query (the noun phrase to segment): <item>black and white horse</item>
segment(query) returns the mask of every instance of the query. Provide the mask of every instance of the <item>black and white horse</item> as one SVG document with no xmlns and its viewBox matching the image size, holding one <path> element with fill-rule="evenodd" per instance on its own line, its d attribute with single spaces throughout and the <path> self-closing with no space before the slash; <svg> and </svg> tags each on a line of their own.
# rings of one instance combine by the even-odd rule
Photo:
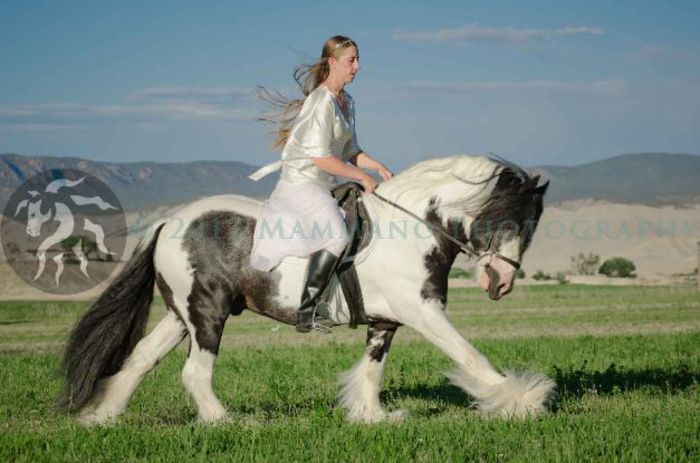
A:
<svg viewBox="0 0 700 463">
<path fill-rule="evenodd" d="M 516 166 L 487 157 L 455 156 L 420 162 L 377 188 L 382 196 L 424 219 L 431 227 L 370 194 L 363 198 L 373 224 L 374 236 L 370 244 L 356 256 L 355 263 L 369 320 L 367 349 L 362 359 L 341 377 L 340 404 L 346 409 L 350 421 L 373 422 L 400 417 L 404 412 L 387 413 L 380 404 L 379 395 L 387 353 L 398 326 L 411 326 L 458 364 L 450 379 L 472 396 L 481 410 L 488 415 L 527 416 L 543 412 L 555 386 L 551 380 L 537 373 L 501 374 L 453 326 L 445 316 L 448 272 L 460 250 L 454 240 L 467 243 L 479 260 L 478 281 L 492 299 L 499 299 L 512 289 L 516 268 L 529 244 L 542 211 L 542 201 L 547 187 Z M 66 386 L 60 403 L 85 423 L 105 423 L 121 414 L 142 378 L 186 336 L 190 336 L 190 349 L 182 374 L 184 385 L 197 403 L 201 422 L 222 421 L 227 413 L 212 389 L 213 369 L 226 319 L 247 309 L 288 324 L 295 324 L 307 260 L 289 257 L 269 273 L 253 270 L 248 264 L 260 201 L 230 194 L 196 201 L 156 228 L 152 236 L 145 239 L 123 271 L 93 305 L 72 332 L 64 358 Z M 165 316 L 147 337 L 143 336 L 156 283 L 168 308 Z M 331 289 L 330 316 L 335 324 L 348 324 L 348 309 L 337 284 Z"/>
</svg>

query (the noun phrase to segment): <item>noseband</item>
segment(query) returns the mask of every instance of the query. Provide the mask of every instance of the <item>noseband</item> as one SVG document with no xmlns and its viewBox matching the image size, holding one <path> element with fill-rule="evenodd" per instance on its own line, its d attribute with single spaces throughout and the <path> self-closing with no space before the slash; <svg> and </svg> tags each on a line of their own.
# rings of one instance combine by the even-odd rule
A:
<svg viewBox="0 0 700 463">
<path fill-rule="evenodd" d="M 380 200 L 405 213 L 427 226 L 431 230 L 440 234 L 449 241 L 458 246 L 460 252 L 469 255 L 474 253 L 468 248 L 466 243 L 458 240 L 445 231 L 442 227 L 430 223 L 425 220 L 414 213 L 399 205 L 394 202 L 387 199 L 375 192 L 371 193 Z M 477 261 L 481 261 L 484 257 L 489 256 L 497 258 L 505 262 L 514 267 L 515 270 L 520 269 L 521 263 L 509 258 L 495 251 L 486 251 L 478 256 Z M 492 235 L 487 248 L 490 247 L 491 240 L 493 237 Z M 486 263 L 485 267 L 490 266 L 490 263 Z"/>
<path fill-rule="evenodd" d="M 503 261 L 514 267 L 515 271 L 516 270 L 520 269 L 521 264 L 520 263 L 501 254 L 497 252 L 493 251 L 487 251 L 480 255 L 478 260 L 480 261 L 483 257 L 489 256 L 494 257 Z M 490 260 L 489 263 L 484 264 L 484 267 L 490 267 Z"/>
</svg>

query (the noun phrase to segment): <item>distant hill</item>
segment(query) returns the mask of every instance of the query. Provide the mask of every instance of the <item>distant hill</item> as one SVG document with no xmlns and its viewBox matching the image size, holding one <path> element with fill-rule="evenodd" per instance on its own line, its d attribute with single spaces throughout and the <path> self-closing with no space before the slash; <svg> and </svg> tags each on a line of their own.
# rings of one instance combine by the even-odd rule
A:
<svg viewBox="0 0 700 463">
<path fill-rule="evenodd" d="M 576 166 L 541 166 L 534 169 L 544 171 L 551 182 L 546 198 L 549 203 L 557 203 L 568 200 L 593 199 L 614 202 L 656 205 L 671 204 L 684 204 L 700 200 L 700 156 L 685 154 L 651 153 L 625 154 L 602 160 Z"/>
<path fill-rule="evenodd" d="M 2 208 L 14 190 L 26 179 L 37 173 L 48 169 L 69 168 L 80 169 L 98 177 L 114 190 L 126 209 L 131 210 L 185 202 L 204 196 L 226 193 L 233 193 L 262 198 L 267 197 L 272 190 L 277 177 L 272 175 L 257 182 L 250 181 L 247 177 L 257 167 L 238 162 L 199 161 L 188 163 L 158 163 L 154 162 L 124 163 L 96 162 L 78 158 L 72 158 L 2 154 L 0 158 L 0 204 Z M 546 197 L 549 204 L 565 201 L 591 199 L 604 201 L 655 205 L 692 203 L 700 200 L 700 156 L 684 154 L 645 153 L 641 154 L 624 154 L 603 160 L 576 166 L 538 166 L 530 169 L 544 174 L 552 181 Z"/>
<path fill-rule="evenodd" d="M 183 203 L 200 197 L 226 193 L 233 193 L 262 198 L 267 197 L 274 187 L 275 176 L 271 175 L 257 182 L 252 181 L 246 177 L 257 167 L 238 162 L 199 161 L 188 163 L 158 163 L 154 162 L 118 163 L 96 162 L 78 158 L 34 156 L 25 156 L 13 154 L 2 154 L 0 158 L 0 203 L 3 208 L 13 191 L 27 179 L 39 172 L 51 169 L 70 168 L 81 170 L 95 176 L 107 184 L 120 199 L 125 209 L 132 210 L 160 205 Z"/>
</svg>

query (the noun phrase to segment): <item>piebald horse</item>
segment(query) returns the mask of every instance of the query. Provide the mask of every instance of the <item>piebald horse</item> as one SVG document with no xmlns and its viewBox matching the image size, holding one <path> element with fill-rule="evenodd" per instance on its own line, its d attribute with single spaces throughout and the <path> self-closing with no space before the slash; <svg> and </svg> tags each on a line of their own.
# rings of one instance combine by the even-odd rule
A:
<svg viewBox="0 0 700 463">
<path fill-rule="evenodd" d="M 389 413 L 382 408 L 379 396 L 387 354 L 397 327 L 411 326 L 450 357 L 458 366 L 449 378 L 471 396 L 483 414 L 510 417 L 532 416 L 545 412 L 555 385 L 548 377 L 534 373 L 499 373 L 473 345 L 463 338 L 446 317 L 448 273 L 463 243 L 478 260 L 477 281 L 494 301 L 512 291 L 516 270 L 538 224 L 548 183 L 538 186 L 538 177 L 500 159 L 459 155 L 420 162 L 383 184 L 376 190 L 387 202 L 367 193 L 362 198 L 372 221 L 373 236 L 369 245 L 354 258 L 368 320 L 367 348 L 361 360 L 340 378 L 339 404 L 346 409 L 349 421 L 372 422 L 403 417 L 404 411 Z M 212 374 L 226 320 L 246 309 L 293 326 L 303 283 L 306 259 L 289 257 L 270 272 L 256 271 L 248 264 L 260 201 L 234 195 L 223 195 L 196 201 L 153 229 L 151 236 L 145 237 L 126 266 L 73 329 L 64 355 L 66 385 L 58 404 L 87 424 L 110 422 L 122 413 L 142 378 L 187 335 L 190 339 L 189 353 L 182 372 L 183 384 L 196 402 L 200 421 L 213 424 L 226 418 L 226 411 L 212 388 Z M 348 308 L 337 283 L 330 288 L 329 315 L 335 325 L 348 324 Z M 166 304 L 166 314 L 149 335 L 143 337 L 156 284 Z"/>
</svg>

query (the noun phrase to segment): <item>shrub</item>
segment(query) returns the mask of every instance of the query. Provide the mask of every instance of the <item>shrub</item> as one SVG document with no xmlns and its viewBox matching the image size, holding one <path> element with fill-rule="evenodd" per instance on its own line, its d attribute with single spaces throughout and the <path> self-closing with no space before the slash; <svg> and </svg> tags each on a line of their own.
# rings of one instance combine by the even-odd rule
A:
<svg viewBox="0 0 700 463">
<path fill-rule="evenodd" d="M 449 270 L 448 278 L 461 278 L 468 279 L 472 278 L 472 274 L 468 271 L 464 269 L 458 268 L 453 268 Z"/>
<path fill-rule="evenodd" d="M 566 274 L 563 272 L 558 272 L 555 277 L 559 284 L 568 284 L 569 282 L 567 278 L 566 279 Z"/>
<path fill-rule="evenodd" d="M 620 257 L 615 257 L 605 261 L 599 270 L 599 273 L 611 277 L 634 278 L 636 277 L 635 270 L 636 269 L 634 263 L 630 260 Z"/>
<path fill-rule="evenodd" d="M 600 263 L 600 256 L 589 252 L 587 256 L 583 253 L 580 253 L 576 256 L 572 256 L 571 259 L 572 265 L 576 273 L 582 275 L 594 275 L 599 267 Z"/>
<path fill-rule="evenodd" d="M 537 281 L 544 280 L 549 280 L 553 278 L 548 274 L 546 274 L 541 270 L 537 270 L 535 274 L 534 274 L 532 278 Z"/>
<path fill-rule="evenodd" d="M 526 275 L 525 271 L 521 268 L 519 268 L 516 272 L 516 278 L 521 279 L 525 278 L 526 276 Z"/>
</svg>

